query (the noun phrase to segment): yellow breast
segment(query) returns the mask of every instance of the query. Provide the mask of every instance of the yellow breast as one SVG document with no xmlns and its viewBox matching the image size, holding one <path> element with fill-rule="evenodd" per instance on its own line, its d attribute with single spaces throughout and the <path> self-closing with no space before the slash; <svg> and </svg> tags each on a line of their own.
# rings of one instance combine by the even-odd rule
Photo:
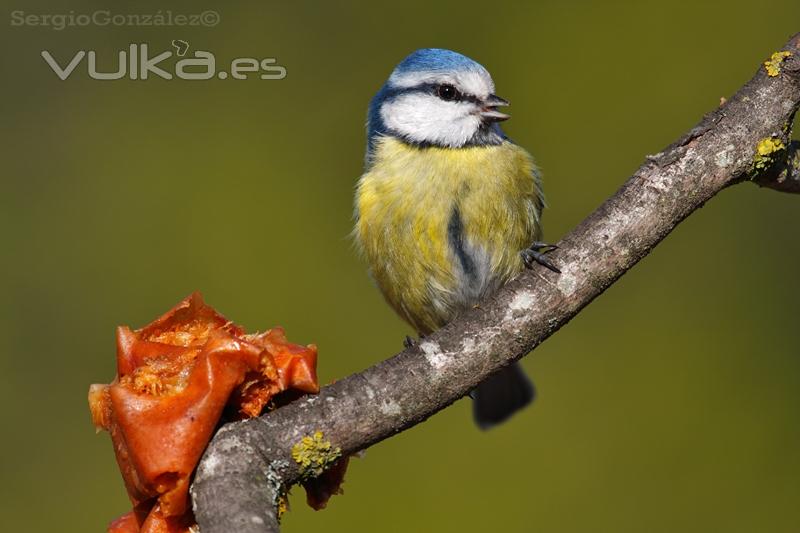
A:
<svg viewBox="0 0 800 533">
<path fill-rule="evenodd" d="M 538 173 L 530 156 L 525 150 L 509 142 L 500 145 L 462 148 L 414 147 L 390 137 L 384 137 L 376 142 L 370 167 L 359 181 L 356 196 L 357 217 L 355 238 L 369 265 L 371 274 L 387 300 L 399 314 L 420 333 L 428 333 L 442 326 L 461 310 L 472 305 L 504 283 L 523 268 L 519 252 L 538 237 L 540 212 L 542 204 Z"/>
</svg>

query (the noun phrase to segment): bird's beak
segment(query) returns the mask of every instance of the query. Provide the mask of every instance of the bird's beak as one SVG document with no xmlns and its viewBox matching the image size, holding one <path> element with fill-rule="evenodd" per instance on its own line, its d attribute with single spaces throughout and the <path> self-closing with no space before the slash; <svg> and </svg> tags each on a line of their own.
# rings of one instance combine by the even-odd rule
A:
<svg viewBox="0 0 800 533">
<path fill-rule="evenodd" d="M 483 102 L 483 108 L 481 111 L 481 116 L 488 121 L 498 122 L 506 120 L 510 118 L 510 115 L 500 112 L 495 108 L 502 106 L 509 106 L 510 104 L 508 101 L 494 94 L 490 94 Z"/>
</svg>

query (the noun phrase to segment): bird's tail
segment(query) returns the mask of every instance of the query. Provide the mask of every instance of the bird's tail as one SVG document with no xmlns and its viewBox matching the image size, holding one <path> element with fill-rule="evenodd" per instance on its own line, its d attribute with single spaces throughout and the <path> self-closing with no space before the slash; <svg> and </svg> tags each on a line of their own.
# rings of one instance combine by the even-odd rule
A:
<svg viewBox="0 0 800 533">
<path fill-rule="evenodd" d="M 473 400 L 473 414 L 475 422 L 482 430 L 486 430 L 505 421 L 517 411 L 529 404 L 535 398 L 535 390 L 531 381 L 517 362 L 500 370 L 481 383 L 471 394 Z"/>
</svg>

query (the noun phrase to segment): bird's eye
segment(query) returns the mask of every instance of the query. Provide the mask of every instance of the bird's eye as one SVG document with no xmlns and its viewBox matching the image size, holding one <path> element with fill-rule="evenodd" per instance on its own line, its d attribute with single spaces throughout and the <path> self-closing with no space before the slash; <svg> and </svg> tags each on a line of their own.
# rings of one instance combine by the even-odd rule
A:
<svg viewBox="0 0 800 533">
<path fill-rule="evenodd" d="M 443 100 L 447 101 L 451 101 L 456 99 L 459 95 L 458 90 L 453 86 L 448 84 L 439 85 L 436 89 L 436 95 Z"/>
</svg>

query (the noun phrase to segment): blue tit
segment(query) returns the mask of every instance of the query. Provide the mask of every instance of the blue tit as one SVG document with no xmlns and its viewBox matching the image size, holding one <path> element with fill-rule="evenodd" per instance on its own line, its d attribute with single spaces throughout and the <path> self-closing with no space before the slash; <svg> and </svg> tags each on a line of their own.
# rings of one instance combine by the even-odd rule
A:
<svg viewBox="0 0 800 533">
<path fill-rule="evenodd" d="M 506 137 L 498 124 L 510 117 L 497 109 L 510 104 L 495 94 L 494 83 L 488 71 L 474 60 L 446 49 L 419 49 L 400 62 L 371 101 L 368 114 L 368 139 L 364 172 L 357 185 L 355 201 L 356 221 L 353 234 L 371 275 L 387 302 L 421 336 L 428 335 L 487 297 L 535 261 L 556 270 L 543 254 L 553 247 L 538 242 L 541 231 L 540 218 L 544 204 L 539 171 L 529 153 Z M 490 377 L 473 391 L 473 415 L 479 427 L 485 429 L 500 423 L 532 401 L 535 388 L 516 362 Z"/>
</svg>

